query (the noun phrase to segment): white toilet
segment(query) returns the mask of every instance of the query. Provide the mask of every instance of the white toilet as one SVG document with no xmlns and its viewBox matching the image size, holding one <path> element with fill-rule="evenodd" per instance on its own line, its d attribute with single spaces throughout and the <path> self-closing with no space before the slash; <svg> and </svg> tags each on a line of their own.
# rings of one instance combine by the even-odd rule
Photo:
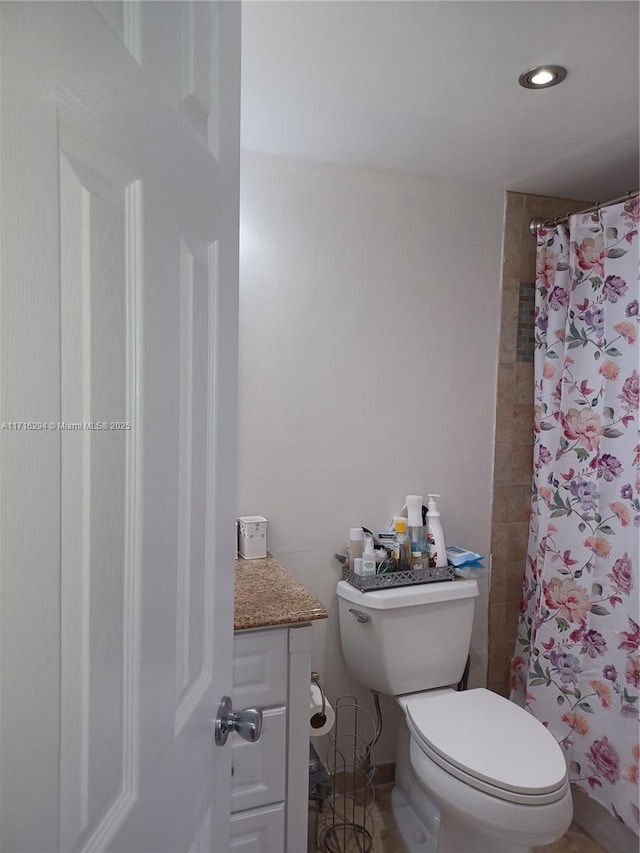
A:
<svg viewBox="0 0 640 853">
<path fill-rule="evenodd" d="M 343 580 L 338 583 L 340 629 L 344 655 L 350 673 L 363 686 L 395 697 L 404 710 L 406 725 L 397 737 L 396 782 L 392 795 L 392 806 L 397 826 L 410 853 L 525 853 L 535 846 L 551 844 L 565 833 L 571 822 L 573 809 L 563 752 L 547 729 L 527 712 L 506 699 L 483 688 L 456 692 L 455 685 L 461 680 L 469 652 L 477 585 L 474 579 L 361 592 Z"/>
</svg>

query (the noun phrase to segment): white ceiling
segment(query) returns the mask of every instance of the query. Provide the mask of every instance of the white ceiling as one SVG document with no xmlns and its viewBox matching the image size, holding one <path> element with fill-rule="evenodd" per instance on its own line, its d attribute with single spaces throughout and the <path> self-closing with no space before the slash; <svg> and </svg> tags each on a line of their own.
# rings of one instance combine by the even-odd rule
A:
<svg viewBox="0 0 640 853">
<path fill-rule="evenodd" d="M 245 149 L 317 161 L 385 169 L 512 190 L 603 201 L 638 187 L 639 130 L 639 3 L 627 0 L 451 0 L 383 1 L 345 0 L 338 2 L 251 0 L 243 3 L 242 84 L 242 144 Z M 530 92 L 518 86 L 518 74 L 542 63 L 565 65 L 568 79 L 557 88 Z"/>
</svg>

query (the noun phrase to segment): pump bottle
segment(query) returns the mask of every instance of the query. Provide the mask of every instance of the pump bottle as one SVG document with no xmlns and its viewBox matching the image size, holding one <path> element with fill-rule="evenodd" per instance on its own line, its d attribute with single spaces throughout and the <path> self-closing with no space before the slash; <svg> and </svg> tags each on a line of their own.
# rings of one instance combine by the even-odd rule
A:
<svg viewBox="0 0 640 853">
<path fill-rule="evenodd" d="M 427 529 L 427 539 L 429 547 L 429 563 L 431 567 L 443 567 L 447 565 L 447 559 L 445 542 L 442 527 L 440 515 L 434 498 L 441 496 L 434 494 L 428 494 L 429 499 L 426 517 Z"/>
<path fill-rule="evenodd" d="M 411 568 L 416 570 L 429 568 L 429 556 L 427 543 L 424 534 L 424 529 L 422 521 L 422 510 L 423 496 L 417 495 L 407 495 L 406 501 L 411 552 Z"/>
</svg>

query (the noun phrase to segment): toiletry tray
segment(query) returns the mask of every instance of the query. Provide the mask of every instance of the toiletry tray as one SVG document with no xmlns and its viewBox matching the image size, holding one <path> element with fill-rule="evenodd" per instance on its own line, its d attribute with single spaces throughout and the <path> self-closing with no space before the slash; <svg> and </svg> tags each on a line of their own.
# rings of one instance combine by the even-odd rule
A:
<svg viewBox="0 0 640 853">
<path fill-rule="evenodd" d="M 455 577 L 455 567 L 450 564 L 444 567 L 384 573 L 368 576 L 357 575 L 350 571 L 347 567 L 343 567 L 342 574 L 343 579 L 362 592 L 428 583 L 447 581 L 453 581 Z"/>
</svg>

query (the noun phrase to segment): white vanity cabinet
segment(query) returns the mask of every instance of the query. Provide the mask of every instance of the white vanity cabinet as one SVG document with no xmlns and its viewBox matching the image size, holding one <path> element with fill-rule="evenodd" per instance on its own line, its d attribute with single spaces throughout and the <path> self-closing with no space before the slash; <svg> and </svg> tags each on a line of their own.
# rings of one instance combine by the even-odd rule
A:
<svg viewBox="0 0 640 853">
<path fill-rule="evenodd" d="M 309 726 L 309 693 L 311 658 L 311 626 L 307 624 L 292 625 L 236 631 L 234 638 L 234 681 L 232 701 L 234 709 L 257 707 L 263 710 L 263 728 L 259 742 L 249 743 L 232 734 L 232 781 L 231 850 L 235 853 L 304 853 L 307 849 Z"/>
</svg>

